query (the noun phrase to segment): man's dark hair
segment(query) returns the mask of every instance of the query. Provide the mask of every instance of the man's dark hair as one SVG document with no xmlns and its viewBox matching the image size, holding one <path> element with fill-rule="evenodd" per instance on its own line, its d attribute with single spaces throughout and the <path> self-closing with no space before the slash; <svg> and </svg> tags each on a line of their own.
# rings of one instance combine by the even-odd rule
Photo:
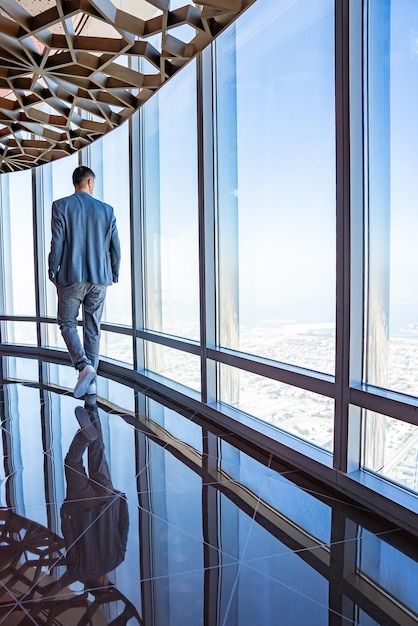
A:
<svg viewBox="0 0 418 626">
<path fill-rule="evenodd" d="M 95 175 L 93 171 L 89 167 L 85 166 L 80 166 L 75 169 L 72 176 L 73 186 L 79 186 L 83 184 L 90 178 L 95 179 Z"/>
</svg>

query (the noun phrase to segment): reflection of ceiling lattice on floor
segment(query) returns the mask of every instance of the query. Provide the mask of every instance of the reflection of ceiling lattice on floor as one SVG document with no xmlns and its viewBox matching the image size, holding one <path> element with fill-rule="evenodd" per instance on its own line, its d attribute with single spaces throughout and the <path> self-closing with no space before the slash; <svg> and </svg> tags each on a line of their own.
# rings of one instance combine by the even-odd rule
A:
<svg viewBox="0 0 418 626">
<path fill-rule="evenodd" d="M 214 39 L 217 34 L 255 0 L 202 0 L 199 4 L 185 0 L 181 8 L 170 8 L 179 4 L 176 0 L 0 0 L 0 172 L 20 170 L 46 163 L 79 150 L 108 132 L 131 116 L 165 81 Z"/>
<path fill-rule="evenodd" d="M 102 626 L 111 622 L 104 616 L 108 612 L 115 617 L 111 624 L 142 624 L 136 607 L 113 584 L 103 587 L 99 587 L 93 592 L 94 600 L 90 601 L 88 593 L 93 590 L 85 588 L 84 592 L 74 593 L 70 587 L 66 586 L 70 581 L 61 576 L 66 570 L 65 543 L 63 539 L 37 522 L 21 516 L 8 509 L 0 507 L 0 624 L 52 624 L 56 626 L 67 626 L 71 624 L 89 624 L 93 626 Z"/>
</svg>

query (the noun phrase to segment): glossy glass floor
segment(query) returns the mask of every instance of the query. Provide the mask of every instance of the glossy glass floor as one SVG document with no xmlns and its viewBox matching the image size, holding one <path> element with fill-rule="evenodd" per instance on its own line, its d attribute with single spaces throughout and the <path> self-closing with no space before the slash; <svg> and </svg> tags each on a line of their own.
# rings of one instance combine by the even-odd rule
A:
<svg viewBox="0 0 418 626">
<path fill-rule="evenodd" d="M 408 625 L 418 623 L 417 564 L 417 542 L 360 508 L 324 491 L 300 472 L 254 450 L 195 415 L 188 414 L 120 384 L 99 377 L 98 394 L 85 401 L 73 399 L 70 389 L 76 378 L 69 367 L 45 364 L 48 382 L 39 382 L 37 361 L 10 359 L 7 365 L 16 382 L 4 382 L 0 389 L 2 463 L 0 473 L 1 538 L 0 551 L 0 624 L 94 624 L 139 624 L 147 626 L 261 626 Z"/>
</svg>

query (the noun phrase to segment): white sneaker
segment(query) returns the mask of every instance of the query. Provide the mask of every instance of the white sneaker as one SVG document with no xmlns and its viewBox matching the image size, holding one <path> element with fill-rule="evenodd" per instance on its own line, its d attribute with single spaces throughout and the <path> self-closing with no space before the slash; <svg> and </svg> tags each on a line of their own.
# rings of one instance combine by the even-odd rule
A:
<svg viewBox="0 0 418 626">
<path fill-rule="evenodd" d="M 79 373 L 77 384 L 75 386 L 73 394 L 76 399 L 83 397 L 86 393 L 89 386 L 94 380 L 96 376 L 96 372 L 92 365 L 87 364 Z"/>
</svg>

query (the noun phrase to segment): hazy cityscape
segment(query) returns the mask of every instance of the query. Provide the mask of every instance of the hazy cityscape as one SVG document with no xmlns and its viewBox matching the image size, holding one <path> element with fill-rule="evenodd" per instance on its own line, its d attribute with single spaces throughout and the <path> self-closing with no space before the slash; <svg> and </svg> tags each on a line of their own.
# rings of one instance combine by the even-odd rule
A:
<svg viewBox="0 0 418 626">
<path fill-rule="evenodd" d="M 328 451 L 333 451 L 333 400 L 320 395 L 247 372 L 221 365 L 220 370 L 220 399 L 257 418 Z M 283 321 L 274 325 L 252 328 L 241 328 L 240 349 L 244 352 L 330 374 L 334 373 L 334 329 L 332 324 L 297 324 Z M 384 416 L 376 416 L 384 422 L 381 433 L 384 438 L 384 467 L 376 469 L 380 474 L 412 490 L 417 490 L 418 472 L 417 468 L 418 432 L 415 426 Z M 418 369 L 417 335 L 412 332 L 410 337 L 395 337 L 389 342 L 388 361 L 388 388 L 414 396 L 418 394 L 418 383 L 416 373 Z M 195 390 L 200 390 L 200 363 L 196 356 L 159 346 L 153 352 L 154 368 L 158 373 Z M 121 343 L 119 337 L 113 348 L 113 358 L 123 361 L 128 360 L 131 348 L 130 339 Z M 235 398 L 229 398 L 229 387 L 233 379 Z M 195 329 L 189 332 L 185 329 L 184 336 L 195 336 Z"/>
<path fill-rule="evenodd" d="M 254 417 L 330 452 L 333 450 L 333 400 L 320 395 L 222 364 L 219 370 L 219 399 Z M 241 328 L 240 341 L 241 351 L 321 372 L 332 374 L 334 369 L 334 330 L 332 324 L 299 324 L 284 322 L 271 326 Z M 384 451 L 384 463 L 382 468 L 374 468 L 382 475 L 414 491 L 418 489 L 418 432 L 415 426 L 384 416 L 375 416 L 381 423 L 380 435 L 383 439 Z M 150 370 L 200 392 L 200 357 L 145 341 L 145 346 Z M 412 331 L 410 337 L 402 336 L 390 340 L 388 354 L 388 388 L 414 396 L 418 394 L 418 356 L 416 348 L 417 336 Z M 101 343 L 101 353 L 113 360 L 132 364 L 132 338 L 115 333 L 103 332 Z M 26 323 L 24 327 L 15 326 L 15 335 L 8 340 L 18 343 L 32 343 L 33 338 L 29 336 Z M 55 336 L 53 343 L 65 349 L 62 339 L 51 329 Z M 185 328 L 183 336 L 195 335 L 196 329 Z"/>
</svg>

